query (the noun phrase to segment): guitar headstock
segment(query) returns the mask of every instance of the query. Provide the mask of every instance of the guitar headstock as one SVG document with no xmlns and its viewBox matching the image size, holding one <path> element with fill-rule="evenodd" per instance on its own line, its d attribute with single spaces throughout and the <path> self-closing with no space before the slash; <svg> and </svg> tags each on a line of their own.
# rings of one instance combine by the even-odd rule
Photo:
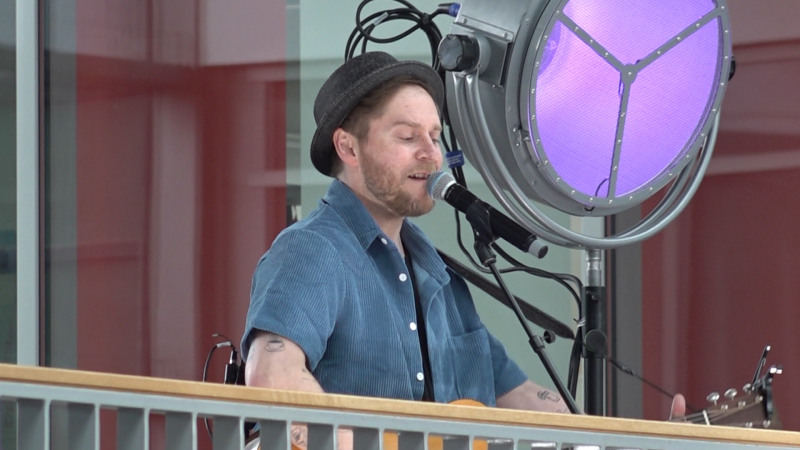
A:
<svg viewBox="0 0 800 450">
<path fill-rule="evenodd" d="M 781 429 L 781 425 L 774 407 L 772 388 L 772 382 L 774 375 L 779 374 L 783 371 L 780 366 L 772 366 L 762 378 L 758 379 L 753 383 L 749 383 L 744 386 L 741 395 L 734 389 L 729 389 L 721 396 L 716 392 L 711 393 L 707 398 L 714 405 L 702 411 L 686 416 L 683 420 L 694 423 L 712 425 L 723 425 L 739 427 L 754 428 Z"/>
</svg>

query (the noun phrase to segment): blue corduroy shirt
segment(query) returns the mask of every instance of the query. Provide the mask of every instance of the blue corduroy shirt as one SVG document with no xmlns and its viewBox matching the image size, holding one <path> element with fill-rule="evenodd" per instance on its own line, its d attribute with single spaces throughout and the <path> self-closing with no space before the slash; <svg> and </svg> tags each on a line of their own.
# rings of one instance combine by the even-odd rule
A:
<svg viewBox="0 0 800 450">
<path fill-rule="evenodd" d="M 334 180 L 318 208 L 306 218 L 281 232 L 270 249 L 259 261 L 253 277 L 250 303 L 242 345 L 242 354 L 247 356 L 253 330 L 264 330 L 283 336 L 298 344 L 305 353 L 310 370 L 325 392 L 413 400 L 421 399 L 424 388 L 422 357 L 417 329 L 413 289 L 404 260 L 394 244 L 380 229 L 356 195 L 342 182 Z M 464 280 L 445 265 L 433 246 L 418 227 L 406 219 L 401 230 L 402 243 L 411 256 L 427 332 L 427 339 L 436 400 L 443 403 L 466 397 L 494 407 L 496 398 L 525 382 L 527 377 L 507 355 L 502 345 L 482 324 Z"/>
</svg>

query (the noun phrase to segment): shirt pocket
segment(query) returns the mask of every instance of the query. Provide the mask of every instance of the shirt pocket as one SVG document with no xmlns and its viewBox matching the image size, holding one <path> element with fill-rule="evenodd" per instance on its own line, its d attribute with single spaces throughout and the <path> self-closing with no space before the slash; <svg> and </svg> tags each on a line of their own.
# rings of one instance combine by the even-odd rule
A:
<svg viewBox="0 0 800 450">
<path fill-rule="evenodd" d="M 463 335 L 447 337 L 447 352 L 451 363 L 456 393 L 460 399 L 470 399 L 479 401 L 487 406 L 495 404 L 493 372 L 490 347 L 487 330 L 483 327 Z"/>
</svg>

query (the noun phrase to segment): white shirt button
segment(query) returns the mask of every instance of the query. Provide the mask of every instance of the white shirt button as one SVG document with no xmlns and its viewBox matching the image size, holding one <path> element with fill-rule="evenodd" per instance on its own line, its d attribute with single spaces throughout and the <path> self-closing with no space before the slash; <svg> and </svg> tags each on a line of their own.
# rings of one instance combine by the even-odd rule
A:
<svg viewBox="0 0 800 450">
<path fill-rule="evenodd" d="M 418 372 L 420 373 L 417 373 L 416 377 L 418 381 L 422 381 L 424 380 L 424 376 L 422 372 Z"/>
<path fill-rule="evenodd" d="M 417 327 L 416 323 L 412 322 L 411 322 L 409 326 L 412 331 L 416 331 L 417 329 Z"/>
<path fill-rule="evenodd" d="M 407 279 L 407 275 L 403 273 L 402 272 L 399 276 L 399 280 L 402 282 L 405 282 Z"/>
<path fill-rule="evenodd" d="M 380 238 L 381 242 L 385 245 L 387 245 L 388 241 L 384 238 Z"/>
</svg>

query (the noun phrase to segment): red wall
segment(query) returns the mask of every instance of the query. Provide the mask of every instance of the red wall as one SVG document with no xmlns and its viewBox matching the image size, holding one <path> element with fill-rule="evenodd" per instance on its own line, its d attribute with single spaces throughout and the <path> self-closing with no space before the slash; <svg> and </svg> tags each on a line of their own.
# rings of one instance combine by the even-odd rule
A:
<svg viewBox="0 0 800 450">
<path fill-rule="evenodd" d="M 152 2 L 78 0 L 76 9 L 77 167 L 76 171 L 77 285 L 77 369 L 198 380 L 217 332 L 228 336 L 238 349 L 249 299 L 250 280 L 257 260 L 286 223 L 286 97 L 285 60 L 254 60 L 234 65 L 203 65 L 199 0 L 175 0 Z M 251 45 L 274 47 L 272 53 L 286 53 L 285 3 L 268 1 L 272 20 L 259 23 L 268 39 Z M 229 352 L 222 348 L 210 363 L 209 380 L 220 383 Z M 103 435 L 103 445 L 112 448 L 114 440 L 113 432 Z M 277 182 L 268 185 L 259 182 L 268 171 Z M 114 415 L 105 414 L 103 420 L 113 431 Z M 156 423 L 151 436 L 158 440 Z"/>
<path fill-rule="evenodd" d="M 643 339 L 645 376 L 671 390 L 685 393 L 690 404 L 703 408 L 709 405 L 704 398 L 712 391 L 722 392 L 731 387 L 739 390 L 752 379 L 760 353 L 766 344 L 773 345 L 767 364 L 783 364 L 784 374 L 775 378 L 776 404 L 785 429 L 800 430 L 800 404 L 792 400 L 800 398 L 800 388 L 794 381 L 800 371 L 800 361 L 794 328 L 800 315 L 800 304 L 795 297 L 800 290 L 800 235 L 796 232 L 800 214 L 800 94 L 795 85 L 800 76 L 800 60 L 796 56 L 800 41 L 738 47 L 735 51 L 739 65 L 723 104 L 721 131 L 709 172 L 687 210 L 663 232 L 643 244 Z M 663 418 L 671 401 L 645 387 L 645 410 L 647 419 Z"/>
</svg>

